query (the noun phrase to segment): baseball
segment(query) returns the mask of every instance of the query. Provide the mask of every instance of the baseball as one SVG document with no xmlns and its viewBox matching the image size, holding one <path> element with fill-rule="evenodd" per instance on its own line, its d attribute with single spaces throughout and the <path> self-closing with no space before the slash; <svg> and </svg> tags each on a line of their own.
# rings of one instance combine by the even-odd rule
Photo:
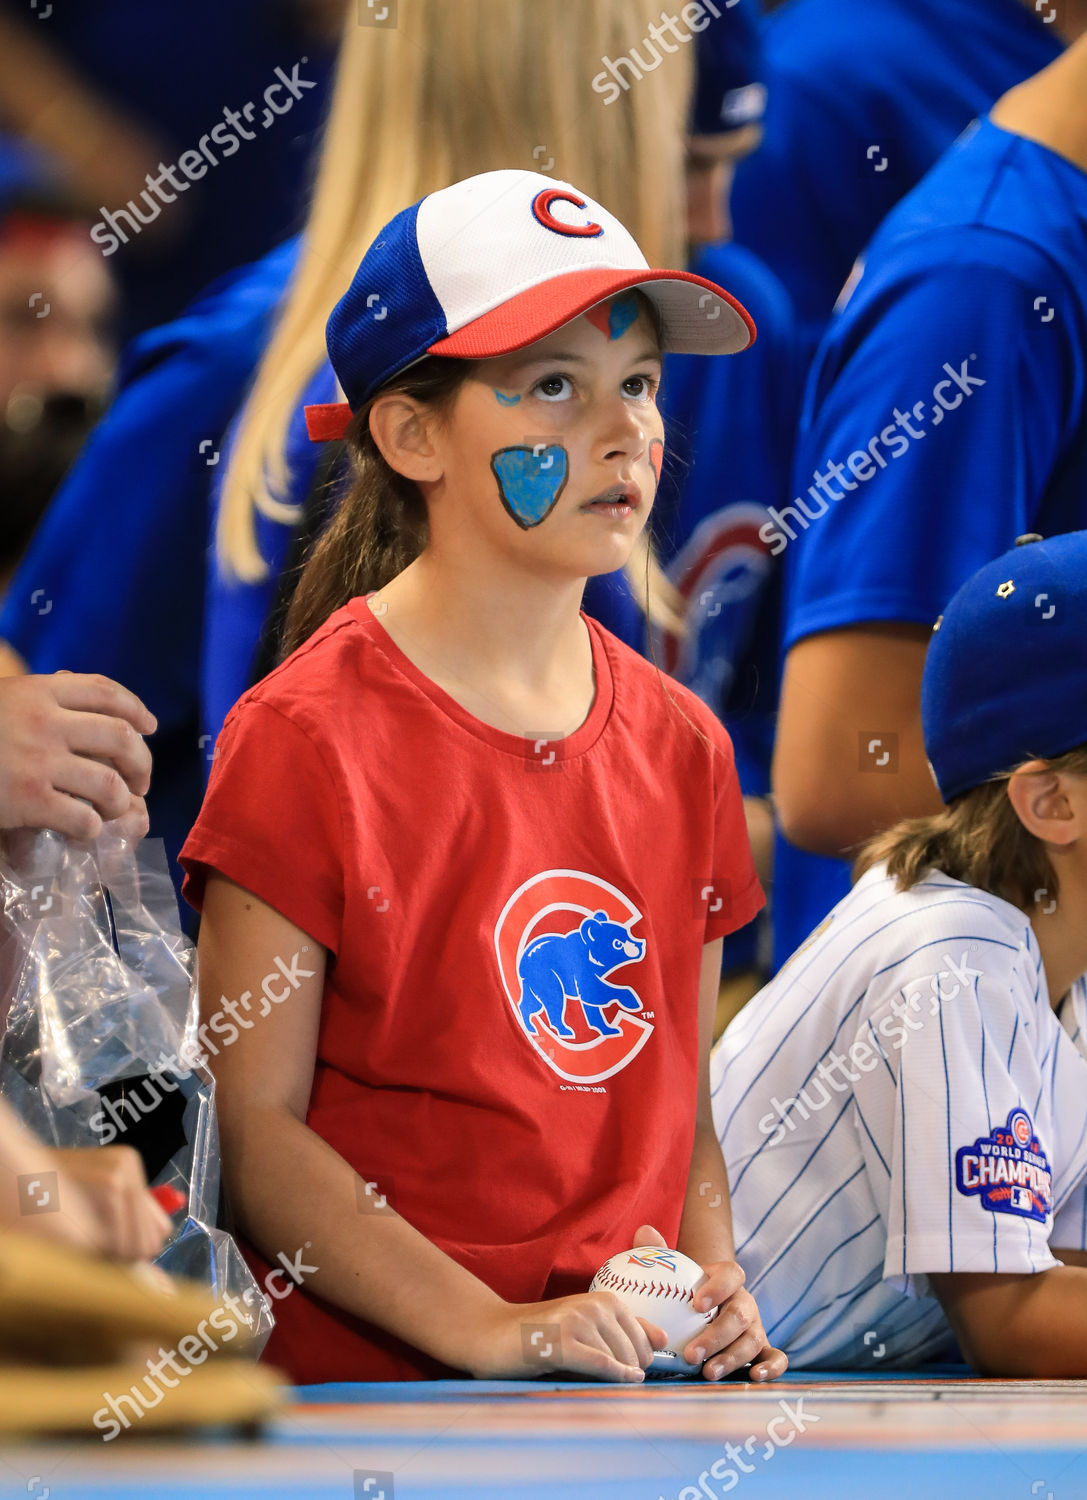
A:
<svg viewBox="0 0 1087 1500">
<path fill-rule="evenodd" d="M 682 1357 L 682 1350 L 717 1314 L 716 1306 L 703 1314 L 692 1306 L 693 1295 L 706 1279 L 702 1267 L 679 1251 L 658 1247 L 638 1247 L 613 1256 L 598 1270 L 591 1283 L 590 1291 L 609 1290 L 619 1296 L 637 1316 L 658 1326 L 667 1336 L 668 1344 L 664 1350 L 656 1352 L 646 1372 L 647 1376 L 673 1374 L 696 1375 L 701 1366 L 688 1364 Z"/>
</svg>

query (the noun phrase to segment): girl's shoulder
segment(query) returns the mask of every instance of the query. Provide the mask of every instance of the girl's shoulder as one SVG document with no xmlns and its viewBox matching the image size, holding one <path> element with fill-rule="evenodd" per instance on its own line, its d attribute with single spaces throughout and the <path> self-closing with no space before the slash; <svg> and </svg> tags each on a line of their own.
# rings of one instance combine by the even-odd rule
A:
<svg viewBox="0 0 1087 1500">
<path fill-rule="evenodd" d="M 272 710 L 320 740 L 326 738 L 338 725 L 352 718 L 351 709 L 360 705 L 379 686 L 380 654 L 370 649 L 357 609 L 359 601 L 353 600 L 333 613 L 307 640 L 238 699 L 224 721 L 224 728 L 252 716 L 258 708 Z"/>
</svg>

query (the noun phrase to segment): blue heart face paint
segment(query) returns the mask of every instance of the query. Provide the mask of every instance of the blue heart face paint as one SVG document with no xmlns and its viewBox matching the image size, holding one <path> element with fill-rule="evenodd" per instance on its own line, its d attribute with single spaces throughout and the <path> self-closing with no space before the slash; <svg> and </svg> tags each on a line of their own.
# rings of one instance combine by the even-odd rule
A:
<svg viewBox="0 0 1087 1500">
<path fill-rule="evenodd" d="M 500 405 L 509 407 L 518 404 L 522 399 L 520 394 L 511 395 L 507 395 L 497 390 L 494 392 L 496 399 Z"/>
<path fill-rule="evenodd" d="M 567 481 L 569 470 L 569 462 L 566 450 L 560 446 L 538 444 L 534 447 L 512 447 L 499 450 L 491 456 L 491 466 L 497 480 L 502 503 L 514 521 L 523 529 L 529 529 L 540 524 L 552 511 Z"/>
</svg>

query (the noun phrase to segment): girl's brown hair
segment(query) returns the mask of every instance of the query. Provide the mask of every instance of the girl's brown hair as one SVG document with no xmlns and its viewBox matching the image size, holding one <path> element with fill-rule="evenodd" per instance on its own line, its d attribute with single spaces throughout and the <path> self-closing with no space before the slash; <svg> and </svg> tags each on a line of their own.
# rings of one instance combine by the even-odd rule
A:
<svg viewBox="0 0 1087 1500">
<path fill-rule="evenodd" d="M 855 881 L 874 865 L 886 861 L 887 873 L 897 878 L 898 890 L 908 891 L 932 868 L 1028 910 L 1043 899 L 1055 899 L 1060 881 L 1041 840 L 1024 828 L 1006 792 L 1013 770 L 957 796 L 939 813 L 903 821 L 868 840 L 854 864 L 853 877 Z M 1087 776 L 1087 746 L 1081 746 L 1045 761 L 1045 774 L 1060 773 Z"/>
<path fill-rule="evenodd" d="M 429 535 L 424 498 L 416 485 L 391 467 L 380 452 L 369 428 L 369 413 L 378 396 L 397 392 L 427 405 L 440 414 L 448 412 L 459 389 L 476 366 L 469 360 L 430 356 L 394 378 L 354 413 L 344 436 L 353 471 L 349 486 L 335 507 L 333 517 L 307 557 L 286 618 L 280 650 L 282 660 L 307 639 L 336 610 L 356 596 L 380 589 L 413 561 L 425 547 Z"/>
</svg>

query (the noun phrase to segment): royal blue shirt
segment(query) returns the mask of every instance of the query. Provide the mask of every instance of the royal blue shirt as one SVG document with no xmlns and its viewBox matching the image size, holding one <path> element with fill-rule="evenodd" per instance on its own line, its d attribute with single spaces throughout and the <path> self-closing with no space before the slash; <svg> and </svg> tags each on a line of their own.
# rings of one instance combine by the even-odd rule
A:
<svg viewBox="0 0 1087 1500">
<path fill-rule="evenodd" d="M 26 659 L 32 672 L 103 672 L 138 694 L 160 721 L 151 743 L 154 765 L 148 800 L 152 835 L 163 837 L 173 859 L 196 816 L 203 790 L 202 762 L 212 753 L 199 719 L 199 670 L 209 518 L 208 487 L 222 460 L 223 436 L 267 340 L 270 318 L 295 256 L 292 241 L 258 263 L 222 280 L 180 318 L 135 340 L 123 359 L 118 394 L 55 497 L 10 585 L 0 617 L 0 634 Z"/>
<path fill-rule="evenodd" d="M 884 224 L 869 248 L 862 276 L 820 346 L 807 388 L 792 485 L 792 513 L 782 512 L 768 535 L 786 566 L 785 650 L 811 634 L 881 620 L 931 625 L 964 580 L 1028 531 L 1051 535 L 1087 527 L 1087 200 L 1087 173 L 1041 145 L 1000 129 L 987 119 L 976 124 Z M 781 961 L 849 888 L 846 865 L 801 854 L 782 841 L 776 873 L 775 938 Z"/>
<path fill-rule="evenodd" d="M 917 183 L 973 118 L 985 114 L 1000 95 L 1053 60 L 1062 47 L 1054 25 L 1019 0 L 794 0 L 774 11 L 764 25 L 764 76 L 769 87 L 763 144 L 738 167 L 731 202 L 737 240 L 751 248 L 782 280 L 793 299 L 807 349 L 813 350 L 854 261 L 891 207 Z M 1040 10 L 1056 14 L 1055 8 L 1043 0 Z"/>
<path fill-rule="evenodd" d="M 669 456 L 654 516 L 654 537 L 663 565 L 688 602 L 689 640 L 683 644 L 654 635 L 653 646 L 663 664 L 693 690 L 724 720 L 734 741 L 741 786 L 748 795 L 767 793 L 777 693 L 778 609 L 777 566 L 759 532 L 778 496 L 787 495 L 803 367 L 790 300 L 776 278 L 748 251 L 732 242 L 701 248 L 689 269 L 727 288 L 752 314 L 758 331 L 754 346 L 737 356 L 715 357 L 675 354 L 666 357 L 661 389 Z"/>
</svg>

